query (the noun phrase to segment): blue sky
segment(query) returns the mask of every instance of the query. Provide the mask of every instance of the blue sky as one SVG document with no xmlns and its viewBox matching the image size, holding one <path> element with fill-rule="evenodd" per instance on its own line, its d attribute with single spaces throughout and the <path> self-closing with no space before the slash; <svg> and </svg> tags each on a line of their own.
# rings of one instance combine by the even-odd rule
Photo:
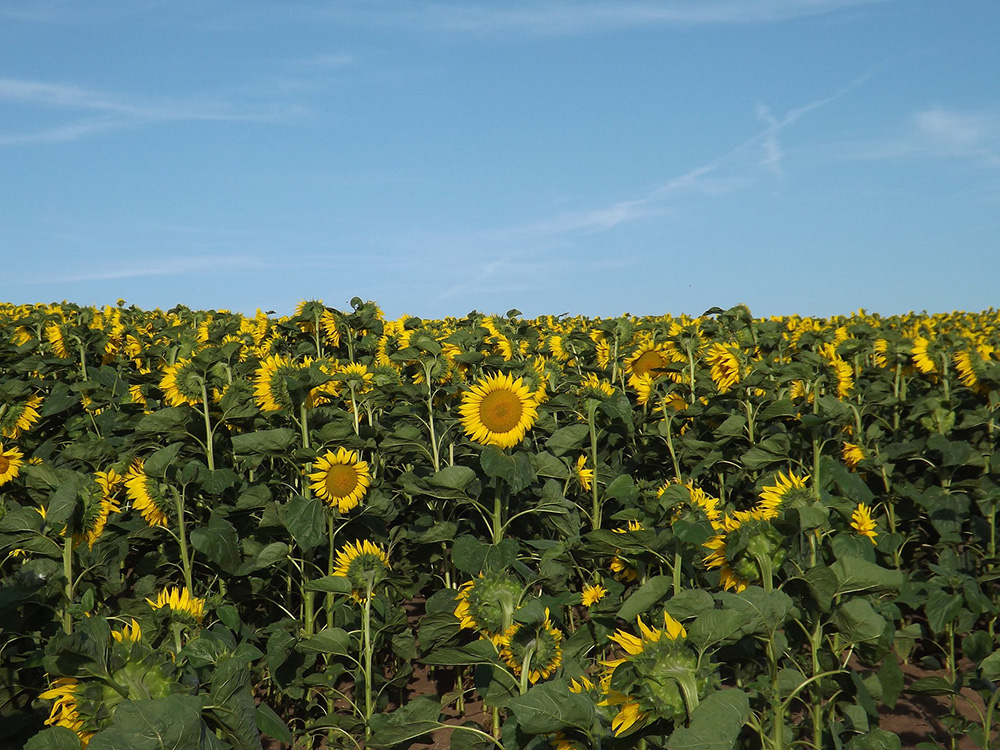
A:
<svg viewBox="0 0 1000 750">
<path fill-rule="evenodd" d="M 305 298 L 346 310 L 352 296 L 376 300 L 388 315 L 463 316 L 470 311 L 601 316 L 692 313 L 744 303 L 757 315 L 976 311 L 1000 306 L 1000 3 L 987 0 L 622 0 L 284 2 L 189 0 L 0 0 L 0 301 L 134 305 L 290 313 Z"/>
</svg>

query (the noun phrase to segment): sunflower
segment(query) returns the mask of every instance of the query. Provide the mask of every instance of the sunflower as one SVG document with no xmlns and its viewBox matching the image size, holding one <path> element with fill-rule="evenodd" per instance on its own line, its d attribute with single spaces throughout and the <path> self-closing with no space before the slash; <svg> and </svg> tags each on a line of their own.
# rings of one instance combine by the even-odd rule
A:
<svg viewBox="0 0 1000 750">
<path fill-rule="evenodd" d="M 9 439 L 16 440 L 26 431 L 30 429 L 40 418 L 38 410 L 42 403 L 42 398 L 37 395 L 32 395 L 22 402 L 7 405 L 6 409 L 0 409 L 0 434 Z"/>
<path fill-rule="evenodd" d="M 592 490 L 595 470 L 586 467 L 587 459 L 586 455 L 582 454 L 577 459 L 574 470 L 574 475 L 576 479 L 583 491 L 588 492 Z"/>
<path fill-rule="evenodd" d="M 498 647 L 506 643 L 512 632 L 513 624 L 513 616 L 519 605 L 522 592 L 521 586 L 507 575 L 502 573 L 482 574 L 477 578 L 462 585 L 456 597 L 457 605 L 454 613 L 461 623 L 461 627 L 479 631 L 482 637 L 490 640 Z"/>
<path fill-rule="evenodd" d="M 802 504 L 810 497 L 809 492 L 806 488 L 806 482 L 810 479 L 810 475 L 801 478 L 790 472 L 787 476 L 780 471 L 777 476 L 776 484 L 767 486 L 762 489 L 756 509 L 763 511 L 763 518 L 770 520 L 777 517 L 779 508 Z"/>
<path fill-rule="evenodd" d="M 723 344 L 718 342 L 711 345 L 706 354 L 706 360 L 710 367 L 710 374 L 720 393 L 725 393 L 740 381 L 741 373 L 740 361 L 737 355 L 740 350 L 737 344 Z"/>
<path fill-rule="evenodd" d="M 64 359 L 69 359 L 73 357 L 67 346 L 62 325 L 51 323 L 45 326 L 44 330 L 44 334 L 55 356 Z"/>
<path fill-rule="evenodd" d="M 620 549 L 612 558 L 608 566 L 616 579 L 627 583 L 638 579 L 638 570 L 625 559 L 620 556 Z M 628 521 L 627 529 L 614 529 L 614 533 L 624 534 L 628 532 L 640 531 L 644 530 L 642 523 L 633 519 Z"/>
<path fill-rule="evenodd" d="M 681 623 L 664 610 L 662 629 L 646 626 L 641 617 L 637 619 L 639 636 L 619 630 L 607 637 L 625 651 L 624 657 L 602 662 L 609 670 L 600 682 L 607 697 L 597 705 L 619 706 L 618 712 L 612 721 L 612 728 L 618 738 L 657 719 L 676 721 L 687 717 L 691 705 L 707 687 L 707 680 L 698 674 L 698 659 L 685 644 L 686 631 Z M 624 664 L 629 666 L 623 679 L 616 679 L 615 671 Z"/>
<path fill-rule="evenodd" d="M 720 583 L 726 591 L 731 589 L 738 593 L 746 589 L 749 583 L 762 579 L 767 573 L 779 567 L 786 558 L 785 539 L 770 522 L 771 516 L 767 510 L 759 506 L 751 511 L 737 511 L 731 515 L 725 515 L 720 522 L 712 522 L 717 534 L 702 544 L 711 552 L 702 559 L 708 569 L 719 568 Z"/>
<path fill-rule="evenodd" d="M 18 448 L 14 447 L 4 450 L 2 442 L 0 442 L 0 487 L 17 477 L 24 462 L 22 453 Z"/>
<path fill-rule="evenodd" d="M 354 396 L 366 393 L 372 389 L 374 376 L 367 366 L 362 363 L 351 363 L 341 368 L 337 378 L 342 381 L 351 391 Z"/>
<path fill-rule="evenodd" d="M 96 474 L 93 483 L 88 490 L 84 490 L 83 511 L 80 533 L 74 535 L 74 540 L 78 542 L 84 540 L 88 542 L 88 548 L 92 549 L 94 545 L 105 529 L 109 515 L 113 512 L 120 512 L 117 495 L 124 484 L 124 478 L 112 469 L 108 472 L 100 472 Z"/>
<path fill-rule="evenodd" d="M 39 695 L 40 699 L 54 701 L 49 717 L 45 720 L 45 724 L 65 727 L 76 733 L 80 739 L 82 747 L 86 748 L 95 731 L 84 730 L 84 721 L 78 710 L 82 685 L 75 679 L 68 677 L 63 677 L 55 680 L 49 690 L 43 692 Z"/>
<path fill-rule="evenodd" d="M 582 592 L 582 605 L 589 607 L 599 602 L 607 595 L 608 591 L 602 584 L 595 585 L 584 585 Z"/>
<path fill-rule="evenodd" d="M 600 378 L 594 373 L 588 373 L 581 379 L 577 394 L 584 398 L 591 398 L 601 400 L 605 400 L 614 395 L 615 390 L 612 384 L 608 381 Z"/>
<path fill-rule="evenodd" d="M 172 365 L 165 367 L 159 385 L 164 394 L 167 403 L 171 406 L 179 406 L 185 404 L 196 406 L 202 402 L 202 389 L 204 382 L 202 377 L 197 371 L 191 359 L 181 359 Z"/>
<path fill-rule="evenodd" d="M 842 447 L 842 457 L 844 461 L 851 470 L 855 469 L 859 462 L 865 458 L 865 454 L 863 450 L 860 446 L 851 443 L 845 442 Z"/>
<path fill-rule="evenodd" d="M 338 551 L 335 562 L 334 576 L 346 577 L 352 585 L 352 598 L 359 603 L 364 603 L 377 585 L 387 577 L 391 567 L 387 553 L 379 546 L 367 540 L 355 543 L 348 543 Z"/>
<path fill-rule="evenodd" d="M 329 451 L 314 464 L 315 472 L 309 475 L 311 489 L 315 494 L 341 513 L 346 513 L 358 506 L 368 489 L 370 482 L 370 477 L 368 463 L 361 461 L 358 452 L 339 447 L 336 453 Z"/>
<path fill-rule="evenodd" d="M 546 607 L 544 622 L 527 625 L 515 623 L 499 653 L 517 677 L 521 677 L 523 672 L 527 668 L 527 678 L 533 684 L 542 679 L 548 679 L 562 662 L 562 632 L 554 627 L 550 619 L 549 611 Z"/>
<path fill-rule="evenodd" d="M 851 526 L 861 535 L 867 537 L 874 545 L 877 534 L 875 521 L 872 517 L 870 507 L 860 502 L 852 514 Z"/>
<path fill-rule="evenodd" d="M 290 409 L 294 406 L 285 381 L 286 376 L 296 373 L 299 368 L 293 365 L 288 358 L 276 354 L 263 359 L 254 374 L 254 397 L 261 411 L 277 411 L 283 409 Z"/>
<path fill-rule="evenodd" d="M 635 389 L 638 378 L 647 375 L 655 380 L 663 375 L 667 374 L 676 381 L 676 374 L 664 372 L 672 362 L 683 360 L 683 356 L 678 353 L 675 346 L 671 343 L 654 343 L 650 341 L 643 341 L 625 361 L 625 372 L 629 375 L 628 384 Z"/>
<path fill-rule="evenodd" d="M 168 608 L 172 611 L 188 615 L 199 623 L 203 620 L 205 600 L 197 597 L 192 596 L 188 588 L 173 587 L 173 588 L 161 590 L 156 600 L 146 599 L 147 603 L 154 609 Z"/>
<path fill-rule="evenodd" d="M 125 641 L 137 642 L 141 640 L 142 634 L 141 628 L 138 622 L 133 618 L 131 618 L 131 623 L 123 625 L 122 630 L 114 630 L 111 634 L 114 639 L 119 642 L 127 642 Z"/>
<path fill-rule="evenodd" d="M 537 418 L 537 405 L 534 397 L 522 378 L 514 380 L 511 374 L 496 374 L 480 380 L 462 395 L 462 403 L 459 409 L 466 434 L 474 441 L 503 448 L 512 448 L 520 443 Z"/>
<path fill-rule="evenodd" d="M 146 476 L 144 469 L 144 461 L 136 458 L 125 477 L 126 495 L 132 502 L 133 507 L 139 510 L 147 524 L 152 527 L 168 525 L 168 502 L 159 483 L 153 478 Z"/>
</svg>

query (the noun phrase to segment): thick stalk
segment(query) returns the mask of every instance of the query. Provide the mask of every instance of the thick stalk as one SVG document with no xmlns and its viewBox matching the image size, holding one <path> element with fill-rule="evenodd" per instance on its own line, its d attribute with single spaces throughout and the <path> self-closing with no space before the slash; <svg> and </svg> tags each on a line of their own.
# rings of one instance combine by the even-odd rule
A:
<svg viewBox="0 0 1000 750">
<path fill-rule="evenodd" d="M 591 484 L 592 498 L 592 528 L 596 530 L 601 528 L 602 520 L 602 510 L 599 495 L 599 486 L 598 458 L 596 428 L 596 410 L 598 402 L 591 398 L 588 402 L 588 421 L 590 437 L 591 459 L 594 469 L 594 476 Z"/>
<path fill-rule="evenodd" d="M 333 577 L 335 569 L 335 539 L 336 535 L 335 522 L 332 513 L 328 515 L 328 560 L 327 575 Z M 325 607 L 327 619 L 327 626 L 333 627 L 334 593 L 327 592 L 325 602 Z"/>
<path fill-rule="evenodd" d="M 209 470 L 215 471 L 214 452 L 214 440 L 213 431 L 210 418 L 207 386 L 204 378 L 200 378 L 201 391 L 202 397 L 203 415 L 205 427 L 206 443 L 206 457 Z"/>
<path fill-rule="evenodd" d="M 72 631 L 72 619 L 69 608 L 73 601 L 74 595 L 74 585 L 72 559 L 73 538 L 69 528 L 66 528 L 63 549 L 63 571 L 65 579 L 64 590 L 66 601 L 63 610 L 63 625 L 64 631 L 69 635 Z"/>
<path fill-rule="evenodd" d="M 371 737 L 370 720 L 374 712 L 372 689 L 372 675 L 373 647 L 371 635 L 371 613 L 372 585 L 369 581 L 363 612 L 363 642 L 365 706 L 365 735 L 366 741 Z"/>
<path fill-rule="evenodd" d="M 187 539 L 184 501 L 183 494 L 175 488 L 171 487 L 174 496 L 176 513 L 178 518 L 178 537 L 182 562 L 185 584 L 190 594 L 194 594 L 191 554 L 190 556 Z"/>
<path fill-rule="evenodd" d="M 428 419 L 428 426 L 432 452 L 432 459 L 435 472 L 440 471 L 440 459 L 438 442 L 436 438 L 434 417 L 433 394 L 434 391 L 431 380 L 432 369 L 433 363 L 425 361 L 423 364 L 428 393 L 427 397 Z"/>
<path fill-rule="evenodd" d="M 503 539 L 503 502 L 499 480 L 494 492 L 494 506 L 492 516 L 492 543 L 497 546 Z"/>
</svg>

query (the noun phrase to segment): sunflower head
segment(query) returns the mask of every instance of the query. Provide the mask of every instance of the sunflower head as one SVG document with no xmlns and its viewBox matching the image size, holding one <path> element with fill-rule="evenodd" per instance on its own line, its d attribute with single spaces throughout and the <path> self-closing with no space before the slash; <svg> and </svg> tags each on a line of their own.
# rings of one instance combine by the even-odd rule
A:
<svg viewBox="0 0 1000 750">
<path fill-rule="evenodd" d="M 732 589 L 739 593 L 751 583 L 763 580 L 783 565 L 787 555 L 787 539 L 771 522 L 771 517 L 760 508 L 749 511 L 737 511 L 733 514 L 724 516 L 722 520 L 714 523 L 717 534 L 702 545 L 711 551 L 703 560 L 708 569 L 718 568 L 720 572 L 720 584 L 726 589 Z"/>
<path fill-rule="evenodd" d="M 699 667 L 697 656 L 686 644 L 686 631 L 678 621 L 664 611 L 662 628 L 649 627 L 640 617 L 637 621 L 639 636 L 620 630 L 608 638 L 623 649 L 624 656 L 603 663 L 609 670 L 601 681 L 606 697 L 600 704 L 620 707 L 611 724 L 616 736 L 624 736 L 656 720 L 676 722 L 687 718 L 707 691 L 709 680 Z"/>
<path fill-rule="evenodd" d="M 10 447 L 5 449 L 2 442 L 0 442 L 0 486 L 4 485 L 18 476 L 21 468 L 24 464 L 24 457 L 22 452 L 16 447 Z"/>
<path fill-rule="evenodd" d="M 199 623 L 204 619 L 205 600 L 192 595 L 188 588 L 173 587 L 161 590 L 156 600 L 146 599 L 147 603 L 155 610 L 166 608 L 170 611 L 192 619 Z"/>
<path fill-rule="evenodd" d="M 355 543 L 348 543 L 337 553 L 333 575 L 347 578 L 352 588 L 351 597 L 359 603 L 364 603 L 375 591 L 378 585 L 388 578 L 391 568 L 387 553 L 379 546 L 367 540 Z"/>
<path fill-rule="evenodd" d="M 851 525 L 858 534 L 867 538 L 875 545 L 876 529 L 876 524 L 872 516 L 870 507 L 860 502 L 853 512 L 851 518 Z"/>
<path fill-rule="evenodd" d="M 510 628 L 509 634 L 501 649 L 500 654 L 517 677 L 521 677 L 526 668 L 528 680 L 532 683 L 549 678 L 562 662 L 562 633 L 552 625 L 547 608 L 544 621 L 529 624 L 517 623 Z"/>
<path fill-rule="evenodd" d="M 40 418 L 39 409 L 42 403 L 42 398 L 37 395 L 31 395 L 25 399 L 6 404 L 0 405 L 0 435 L 15 441 L 25 432 L 31 429 Z"/>
<path fill-rule="evenodd" d="M 139 511 L 149 526 L 168 526 L 170 502 L 166 495 L 166 488 L 153 477 L 148 476 L 144 469 L 144 461 L 136 458 L 125 476 L 126 495 L 132 502 L 133 507 Z"/>
<path fill-rule="evenodd" d="M 202 391 L 204 384 L 204 377 L 191 359 L 180 359 L 175 364 L 165 367 L 159 385 L 164 394 L 166 402 L 171 406 L 179 406 L 185 404 L 196 406 L 202 402 Z"/>
<path fill-rule="evenodd" d="M 361 460 L 357 452 L 340 447 L 336 452 L 329 451 L 313 465 L 315 471 L 309 475 L 311 489 L 315 494 L 341 513 L 345 513 L 358 506 L 368 489 L 370 482 L 369 464 Z"/>
<path fill-rule="evenodd" d="M 504 449 L 514 447 L 520 443 L 537 418 L 537 403 L 534 395 L 521 377 L 515 380 L 511 374 L 495 374 L 481 379 L 462 395 L 460 410 L 464 430 L 471 439 L 482 444 L 491 445 Z"/>
<path fill-rule="evenodd" d="M 788 508 L 803 507 L 811 503 L 813 499 L 812 495 L 807 486 L 810 475 L 800 477 L 790 471 L 787 475 L 779 471 L 774 484 L 766 486 L 760 491 L 760 499 L 755 509 L 762 511 L 764 516 L 769 519 L 776 518 L 780 512 Z"/>
<path fill-rule="evenodd" d="M 519 606 L 522 593 L 522 586 L 504 572 L 482 574 L 477 578 L 462 585 L 456 597 L 457 605 L 454 613 L 461 623 L 462 627 L 479 631 L 482 637 L 491 640 L 495 645 L 500 646 L 507 642 L 514 625 L 514 614 Z"/>
</svg>

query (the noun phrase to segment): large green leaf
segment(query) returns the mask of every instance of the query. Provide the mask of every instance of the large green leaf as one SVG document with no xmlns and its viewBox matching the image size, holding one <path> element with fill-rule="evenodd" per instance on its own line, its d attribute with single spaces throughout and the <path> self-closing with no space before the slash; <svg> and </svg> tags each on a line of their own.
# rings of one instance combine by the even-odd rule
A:
<svg viewBox="0 0 1000 750">
<path fill-rule="evenodd" d="M 646 612 L 661 601 L 673 589 L 673 580 L 671 576 L 662 575 L 652 577 L 630 596 L 619 610 L 617 617 L 632 623 L 638 616 Z"/>
<path fill-rule="evenodd" d="M 327 533 L 325 512 L 321 502 L 315 498 L 306 498 L 296 494 L 287 503 L 284 509 L 284 521 L 286 528 L 299 547 L 307 552 L 326 541 Z"/>
<path fill-rule="evenodd" d="M 589 731 L 594 715 L 594 706 L 592 700 L 583 695 L 571 692 L 564 681 L 542 683 L 531 688 L 523 695 L 509 701 L 508 708 L 513 711 L 523 731 L 532 734 L 550 733 L 569 727 L 573 727 L 585 732 Z"/>
<path fill-rule="evenodd" d="M 422 696 L 408 702 L 400 708 L 390 713 L 383 713 L 372 716 L 370 726 L 372 733 L 365 745 L 370 748 L 390 748 L 415 739 L 429 733 L 443 726 L 439 720 L 441 709 L 437 697 Z"/>
<path fill-rule="evenodd" d="M 749 698 L 743 691 L 736 689 L 727 689 L 714 692 L 701 701 L 693 713 L 689 726 L 676 728 L 667 741 L 667 750 L 729 750 L 734 747 L 742 728 L 750 716 Z"/>
<path fill-rule="evenodd" d="M 164 698 L 138 701 L 122 701 L 116 708 L 112 724 L 93 736 L 88 746 L 89 750 L 191 750 L 219 747 L 214 737 L 202 720 L 202 699 L 195 696 L 172 695 Z"/>
</svg>

